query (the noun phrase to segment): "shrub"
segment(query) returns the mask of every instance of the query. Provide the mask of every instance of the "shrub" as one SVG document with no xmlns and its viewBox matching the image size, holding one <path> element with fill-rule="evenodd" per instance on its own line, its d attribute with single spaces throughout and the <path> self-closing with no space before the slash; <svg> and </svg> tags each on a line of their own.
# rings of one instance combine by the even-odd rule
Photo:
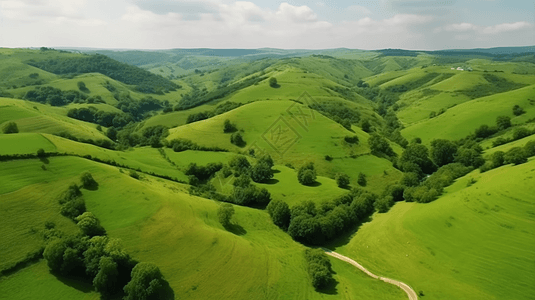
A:
<svg viewBox="0 0 535 300">
<path fill-rule="evenodd" d="M 367 185 L 367 181 L 366 176 L 364 173 L 360 172 L 359 171 L 358 180 L 357 178 L 357 183 L 361 186 L 365 186 Z"/>
<path fill-rule="evenodd" d="M 376 210 L 380 213 L 384 213 L 386 212 L 394 205 L 394 201 L 392 196 L 384 196 L 386 197 L 379 198 L 379 199 L 375 201 L 374 206 Z"/>
<path fill-rule="evenodd" d="M 509 164 L 511 163 L 515 165 L 521 164 L 527 162 L 527 156 L 523 149 L 519 147 L 515 147 L 511 149 L 506 153 L 505 152 L 504 158 L 505 162 Z"/>
<path fill-rule="evenodd" d="M 17 133 L 19 132 L 17 124 L 14 122 L 8 122 L 3 126 L 2 131 L 5 134 Z"/>
<path fill-rule="evenodd" d="M 140 175 L 135 171 L 134 170 L 130 170 L 129 172 L 129 176 L 131 176 L 131 177 L 136 179 L 140 179 Z"/>
<path fill-rule="evenodd" d="M 525 113 L 524 109 L 518 105 L 514 105 L 512 111 L 513 109 L 513 113 L 515 116 L 519 116 Z"/>
<path fill-rule="evenodd" d="M 271 168 L 268 164 L 268 163 L 262 161 L 255 164 L 255 165 L 251 170 L 251 179 L 254 181 L 259 183 L 267 181 L 273 177 L 273 172 Z"/>
<path fill-rule="evenodd" d="M 518 140 L 528 136 L 531 135 L 531 131 L 529 129 L 522 127 L 521 128 L 517 128 L 513 133 L 513 138 L 514 140 Z"/>
<path fill-rule="evenodd" d="M 507 116 L 498 116 L 496 120 L 496 124 L 499 130 L 504 130 L 510 127 L 511 127 L 511 118 Z"/>
<path fill-rule="evenodd" d="M 299 169 L 298 174 L 298 180 L 301 184 L 310 186 L 316 182 L 316 172 L 314 167 L 314 163 L 310 162 L 310 163 L 303 166 Z"/>
<path fill-rule="evenodd" d="M 528 157 L 535 156 L 535 141 L 532 140 L 527 142 L 524 147 L 524 151 L 525 153 Z"/>
<path fill-rule="evenodd" d="M 235 145 L 239 147 L 244 147 L 246 144 L 245 140 L 244 140 L 242 135 L 241 132 L 236 132 L 232 134 L 230 138 L 230 142 Z"/>
<path fill-rule="evenodd" d="M 229 133 L 234 132 L 238 129 L 237 128 L 234 124 L 231 123 L 229 119 L 226 119 L 224 122 L 224 130 L 223 128 L 224 133 Z"/>
<path fill-rule="evenodd" d="M 87 189 L 96 187 L 98 184 L 94 179 L 91 174 L 92 173 L 86 172 L 85 172 L 81 175 L 81 179 L 82 187 L 83 187 Z"/>
<path fill-rule="evenodd" d="M 430 154 L 431 158 L 435 163 L 439 167 L 453 162 L 457 151 L 457 146 L 452 142 L 448 140 L 442 139 L 436 139 L 431 142 L 431 149 Z"/>
<path fill-rule="evenodd" d="M 333 282 L 332 271 L 330 262 L 326 254 L 320 249 L 306 249 L 304 254 L 307 262 L 308 268 L 307 267 L 311 280 L 311 282 L 314 288 L 319 289 L 325 288 Z"/>
<path fill-rule="evenodd" d="M 356 136 L 345 136 L 344 138 L 345 142 L 352 144 L 358 144 L 359 141 L 358 136 L 354 135 Z"/>
<path fill-rule="evenodd" d="M 77 224 L 84 234 L 91 237 L 93 236 L 100 235 L 105 235 L 105 231 L 103 227 L 100 225 L 100 221 L 90 212 L 85 212 L 74 219 L 77 221 Z"/>
<path fill-rule="evenodd" d="M 393 150 L 387 140 L 375 133 L 373 134 L 372 134 L 368 140 L 369 146 L 372 153 L 372 154 L 377 155 L 395 156 L 395 154 Z"/>
<path fill-rule="evenodd" d="M 276 88 L 280 86 L 279 85 L 276 78 L 275 77 L 271 77 L 269 80 L 269 84 L 272 88 Z"/>
<path fill-rule="evenodd" d="M 290 222 L 290 211 L 289 207 L 287 203 L 281 200 L 273 200 L 267 205 L 267 210 L 274 224 L 286 231 Z"/>
<path fill-rule="evenodd" d="M 348 187 L 350 182 L 350 177 L 346 174 L 340 173 L 336 175 L 336 180 L 338 187 L 342 188 L 346 188 Z"/>
<path fill-rule="evenodd" d="M 230 224 L 231 219 L 234 213 L 235 213 L 234 208 L 231 204 L 227 203 L 222 203 L 219 207 L 217 211 L 218 219 L 221 225 L 227 228 Z"/>
<path fill-rule="evenodd" d="M 326 161 L 332 161 L 333 159 L 333 157 L 329 155 L 325 155 L 325 157 L 324 157 Z"/>
<path fill-rule="evenodd" d="M 46 156 L 45 150 L 41 148 L 37 150 L 37 157 L 42 158 Z"/>
<path fill-rule="evenodd" d="M 475 136 L 479 138 L 486 138 L 492 135 L 497 132 L 497 129 L 495 128 L 490 127 L 487 125 L 481 125 L 480 127 L 475 130 Z"/>
<path fill-rule="evenodd" d="M 131 273 L 131 281 L 123 288 L 126 295 L 123 299 L 127 300 L 161 299 L 160 295 L 162 292 L 165 281 L 164 280 L 160 270 L 155 264 L 142 262 L 134 267 Z"/>
</svg>

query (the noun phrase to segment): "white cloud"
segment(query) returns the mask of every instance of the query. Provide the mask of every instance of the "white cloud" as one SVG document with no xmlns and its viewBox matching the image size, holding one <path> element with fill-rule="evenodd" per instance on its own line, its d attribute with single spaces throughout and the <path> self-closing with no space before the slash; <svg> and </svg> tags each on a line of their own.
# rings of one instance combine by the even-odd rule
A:
<svg viewBox="0 0 535 300">
<path fill-rule="evenodd" d="M 488 34 L 494 34 L 513 31 L 517 31 L 520 30 L 533 28 L 533 24 L 531 24 L 527 22 L 517 22 L 513 23 L 506 23 L 500 24 L 493 26 L 484 27 L 482 30 L 483 33 Z"/>
<path fill-rule="evenodd" d="M 314 13 L 312 9 L 307 6 L 294 6 L 285 2 L 281 3 L 278 9 L 275 14 L 278 17 L 285 20 L 289 20 L 297 22 L 312 22 L 317 21 L 318 17 L 316 13 Z"/>
<path fill-rule="evenodd" d="M 359 5 L 352 5 L 347 8 L 347 10 L 358 15 L 370 15 L 373 13 L 369 9 L 363 6 Z"/>
<path fill-rule="evenodd" d="M 446 32 L 471 32 L 476 34 L 493 35 L 502 33 L 507 32 L 524 30 L 533 28 L 533 24 L 527 23 L 529 22 L 523 22 L 508 23 L 504 23 L 491 26 L 479 26 L 474 24 L 468 23 L 451 24 L 440 27 L 434 30 L 435 33 Z"/>
</svg>

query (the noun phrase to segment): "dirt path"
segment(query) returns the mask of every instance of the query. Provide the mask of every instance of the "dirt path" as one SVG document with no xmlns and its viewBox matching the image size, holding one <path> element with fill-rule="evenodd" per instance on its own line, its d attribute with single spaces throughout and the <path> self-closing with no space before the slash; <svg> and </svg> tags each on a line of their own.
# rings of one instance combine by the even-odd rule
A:
<svg viewBox="0 0 535 300">
<path fill-rule="evenodd" d="M 369 276 L 397 286 L 399 287 L 407 293 L 409 300 L 417 300 L 418 297 L 415 291 L 411 287 L 404 283 L 399 281 L 388 278 L 378 276 L 372 273 L 365 268 L 354 260 L 342 255 L 328 249 L 322 248 L 326 253 L 331 256 L 347 262 L 353 265 L 365 273 Z"/>
</svg>

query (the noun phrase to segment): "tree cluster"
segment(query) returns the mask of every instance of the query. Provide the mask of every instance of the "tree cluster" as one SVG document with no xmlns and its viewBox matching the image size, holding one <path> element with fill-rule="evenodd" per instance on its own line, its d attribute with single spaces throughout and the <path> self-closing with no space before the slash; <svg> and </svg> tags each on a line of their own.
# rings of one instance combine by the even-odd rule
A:
<svg viewBox="0 0 535 300">
<path fill-rule="evenodd" d="M 88 108 L 73 108 L 68 111 L 67 116 L 76 119 L 92 123 L 98 124 L 102 126 L 109 127 L 121 128 L 134 121 L 130 115 L 124 113 L 108 112 L 99 110 L 93 106 Z"/>
<path fill-rule="evenodd" d="M 357 124 L 360 120 L 360 112 L 354 108 L 344 104 L 340 103 L 323 102 L 321 103 L 313 103 L 308 106 L 317 111 L 336 122 L 340 124 L 347 129 L 351 131 L 351 124 Z"/>
<path fill-rule="evenodd" d="M 31 60 L 27 63 L 33 66 L 58 75 L 67 74 L 100 73 L 114 79 L 130 85 L 136 85 L 136 90 L 145 93 L 163 94 L 165 92 L 174 91 L 182 87 L 165 78 L 140 68 L 116 61 L 104 55 L 97 54 L 93 55 L 86 55 L 79 57 L 62 57 L 57 59 L 53 59 L 40 61 L 33 61 Z"/>
<path fill-rule="evenodd" d="M 302 166 L 298 171 L 297 177 L 299 182 L 304 185 L 310 186 L 314 184 L 316 181 L 316 171 L 313 162 L 309 162 L 309 163 Z"/>
<path fill-rule="evenodd" d="M 11 121 L 12 122 L 8 122 L 2 127 L 2 131 L 5 135 L 6 134 L 18 133 L 19 131 L 18 127 L 16 123 Z"/>
<path fill-rule="evenodd" d="M 362 220 L 373 211 L 376 196 L 361 190 L 352 190 L 351 193 L 323 203 L 318 208 L 313 201 L 306 201 L 291 208 L 287 232 L 295 240 L 304 243 L 314 245 L 320 245 L 327 241 L 336 237 Z M 277 220 L 275 224 L 284 229 L 286 228 L 285 220 L 287 220 L 287 210 L 283 204 L 277 203 L 272 206 L 268 211 L 274 221 Z"/>
<path fill-rule="evenodd" d="M 332 276 L 334 272 L 331 267 L 331 264 L 326 254 L 320 249 L 306 249 L 304 253 L 305 259 L 307 263 L 307 268 L 312 284 L 315 289 L 323 289 L 329 286 L 334 280 Z"/>
<path fill-rule="evenodd" d="M 71 103 L 86 103 L 88 98 L 85 94 L 73 90 L 67 91 L 63 91 L 59 89 L 53 87 L 47 86 L 40 86 L 42 87 L 37 87 L 32 90 L 27 91 L 23 98 L 24 99 L 29 101 L 43 103 L 43 104 L 47 103 L 53 106 L 62 106 Z"/>
</svg>

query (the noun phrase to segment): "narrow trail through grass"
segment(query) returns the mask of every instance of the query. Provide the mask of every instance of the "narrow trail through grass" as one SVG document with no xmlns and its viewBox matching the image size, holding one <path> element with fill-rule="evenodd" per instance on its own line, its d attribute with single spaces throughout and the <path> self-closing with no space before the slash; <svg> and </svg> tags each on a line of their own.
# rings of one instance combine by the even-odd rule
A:
<svg viewBox="0 0 535 300">
<path fill-rule="evenodd" d="M 397 286 L 407 293 L 409 300 L 417 300 L 418 297 L 415 291 L 408 285 L 402 282 L 392 279 L 384 277 L 381 277 L 372 273 L 354 260 L 343 255 L 337 253 L 329 249 L 323 248 L 326 254 L 341 260 L 349 263 L 353 265 L 365 273 L 372 278 L 379 279 L 384 282 L 392 284 Z"/>
</svg>

